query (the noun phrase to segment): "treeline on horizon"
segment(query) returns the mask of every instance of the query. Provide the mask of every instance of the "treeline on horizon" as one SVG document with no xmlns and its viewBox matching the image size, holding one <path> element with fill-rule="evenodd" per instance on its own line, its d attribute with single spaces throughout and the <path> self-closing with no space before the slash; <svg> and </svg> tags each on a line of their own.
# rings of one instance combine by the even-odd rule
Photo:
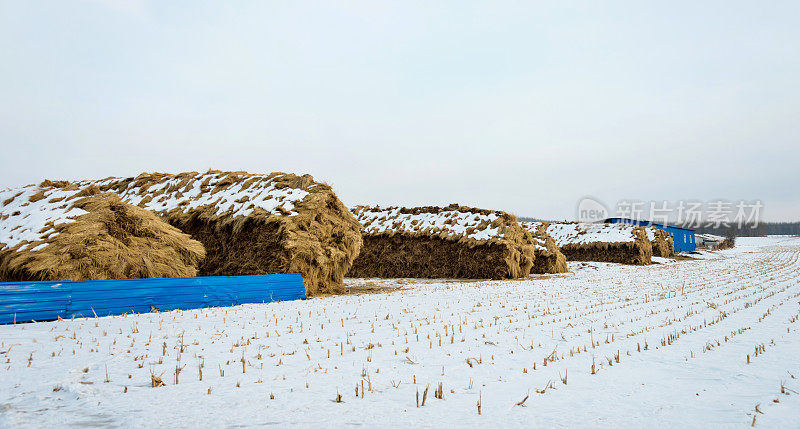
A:
<svg viewBox="0 0 800 429">
<path fill-rule="evenodd" d="M 723 236 L 740 236 L 747 237 L 773 235 L 800 235 L 800 222 L 760 222 L 756 224 L 742 224 L 741 226 L 736 224 L 722 225 L 707 225 L 703 224 L 698 227 L 687 225 L 684 227 L 694 229 L 696 233 L 705 234 L 711 234 Z M 679 224 L 675 226 L 683 226 Z"/>
<path fill-rule="evenodd" d="M 773 235 L 800 235 L 800 222 L 760 222 L 756 224 L 743 224 L 740 226 L 736 224 L 720 225 L 711 225 L 703 224 L 699 226 L 695 226 L 688 224 L 675 223 L 671 225 L 693 229 L 700 234 L 711 234 L 728 237 L 731 236 L 740 236 L 747 237 Z M 556 222 L 529 217 L 517 217 L 521 221 L 533 221 Z"/>
</svg>

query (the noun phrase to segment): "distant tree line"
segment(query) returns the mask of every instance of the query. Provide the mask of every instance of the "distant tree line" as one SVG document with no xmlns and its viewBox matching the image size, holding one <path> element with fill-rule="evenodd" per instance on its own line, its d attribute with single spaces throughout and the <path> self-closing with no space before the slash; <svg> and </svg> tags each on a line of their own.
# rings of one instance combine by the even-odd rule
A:
<svg viewBox="0 0 800 429">
<path fill-rule="evenodd" d="M 685 227 L 694 229 L 697 233 L 718 235 L 727 237 L 736 236 L 743 236 L 747 237 L 752 236 L 779 235 L 800 235 L 800 222 L 761 222 L 756 224 L 744 224 L 740 226 L 735 224 L 714 226 L 716 225 L 702 225 L 698 227 L 694 227 L 690 224 Z"/>
<path fill-rule="evenodd" d="M 745 236 L 743 237 L 774 235 L 800 235 L 800 222 L 760 222 L 754 225 L 752 224 L 742 224 L 741 226 L 734 224 L 716 226 L 703 224 L 701 226 L 674 224 L 672 225 L 694 229 L 696 233 L 707 234 L 712 234 L 726 237 Z M 547 221 L 529 217 L 517 217 L 521 221 Z"/>
</svg>

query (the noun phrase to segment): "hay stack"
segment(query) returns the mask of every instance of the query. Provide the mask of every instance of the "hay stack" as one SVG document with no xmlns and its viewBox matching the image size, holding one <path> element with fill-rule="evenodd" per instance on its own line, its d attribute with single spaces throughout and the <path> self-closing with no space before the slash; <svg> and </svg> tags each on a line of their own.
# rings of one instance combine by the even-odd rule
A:
<svg viewBox="0 0 800 429">
<path fill-rule="evenodd" d="M 647 237 L 651 242 L 653 256 L 662 257 L 672 257 L 675 255 L 673 238 L 664 230 L 653 227 L 645 227 Z"/>
<path fill-rule="evenodd" d="M 583 261 L 611 262 L 628 264 L 641 265 L 652 263 L 652 245 L 643 227 L 626 224 L 601 224 L 566 222 L 564 223 L 546 223 L 546 232 L 555 239 L 556 243 L 568 260 Z"/>
<path fill-rule="evenodd" d="M 386 208 L 359 206 L 352 210 L 363 227 L 364 247 L 347 275 L 352 277 L 480 278 L 505 279 L 525 277 L 529 275 L 535 259 L 534 243 L 530 233 L 521 227 L 514 216 L 504 212 L 471 208 L 453 204 L 446 207 Z"/>
<path fill-rule="evenodd" d="M 98 194 L 96 188 L 81 189 L 73 183 L 44 181 L 40 186 L 32 185 L 14 190 L 0 191 L 0 281 L 47 280 L 86 280 L 194 276 L 205 253 L 201 244 L 168 224 L 149 211 L 123 203 L 114 194 Z"/>
<path fill-rule="evenodd" d="M 520 225 L 531 233 L 535 244 L 535 259 L 532 273 L 539 274 L 552 274 L 568 272 L 565 255 L 561 252 L 554 239 L 546 232 L 547 224 L 543 222 L 520 222 Z"/>
<path fill-rule="evenodd" d="M 292 174 L 274 173 L 264 175 L 241 172 L 210 171 L 206 173 L 147 174 L 125 179 L 111 178 L 93 182 L 82 182 L 81 186 L 96 186 L 102 190 L 116 193 L 125 201 L 159 214 L 170 223 L 204 244 L 208 255 L 200 266 L 200 275 L 238 275 L 284 273 L 302 273 L 307 295 L 343 292 L 343 278 L 361 248 L 360 226 L 350 212 L 339 200 L 328 185 L 314 181 L 310 175 L 298 176 Z"/>
</svg>

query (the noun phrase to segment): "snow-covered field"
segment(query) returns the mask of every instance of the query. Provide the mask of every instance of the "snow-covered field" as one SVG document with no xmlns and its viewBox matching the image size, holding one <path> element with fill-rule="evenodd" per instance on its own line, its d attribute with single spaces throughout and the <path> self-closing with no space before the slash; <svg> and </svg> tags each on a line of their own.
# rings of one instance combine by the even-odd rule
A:
<svg viewBox="0 0 800 429">
<path fill-rule="evenodd" d="M 644 267 L 571 262 L 571 274 L 532 277 L 522 281 L 350 281 L 353 289 L 401 288 L 384 293 L 358 293 L 300 301 L 202 310 L 0 326 L 0 426 L 244 426 L 269 424 L 311 426 L 522 426 L 617 427 L 621 426 L 746 427 L 754 422 L 756 427 L 800 427 L 800 238 L 774 237 L 737 240 L 737 247 L 699 261 L 671 261 Z M 165 386 L 153 388 L 151 374 L 161 377 Z"/>
</svg>

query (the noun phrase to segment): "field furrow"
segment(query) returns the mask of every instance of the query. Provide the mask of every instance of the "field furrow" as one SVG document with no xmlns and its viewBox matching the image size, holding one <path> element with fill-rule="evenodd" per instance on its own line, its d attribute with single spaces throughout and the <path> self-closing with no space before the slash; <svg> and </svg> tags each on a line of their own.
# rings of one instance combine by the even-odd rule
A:
<svg viewBox="0 0 800 429">
<path fill-rule="evenodd" d="M 616 426 L 626 424 L 796 427 L 800 418 L 800 332 L 800 238 L 743 239 L 738 248 L 718 253 L 719 258 L 638 267 L 595 263 L 570 263 L 570 273 L 513 281 L 351 280 L 351 294 L 292 302 L 0 326 L 0 425 L 88 424 L 93 425 L 179 425 L 334 424 L 425 425 L 433 416 L 454 425 Z M 381 293 L 362 293 L 364 287 Z"/>
</svg>

